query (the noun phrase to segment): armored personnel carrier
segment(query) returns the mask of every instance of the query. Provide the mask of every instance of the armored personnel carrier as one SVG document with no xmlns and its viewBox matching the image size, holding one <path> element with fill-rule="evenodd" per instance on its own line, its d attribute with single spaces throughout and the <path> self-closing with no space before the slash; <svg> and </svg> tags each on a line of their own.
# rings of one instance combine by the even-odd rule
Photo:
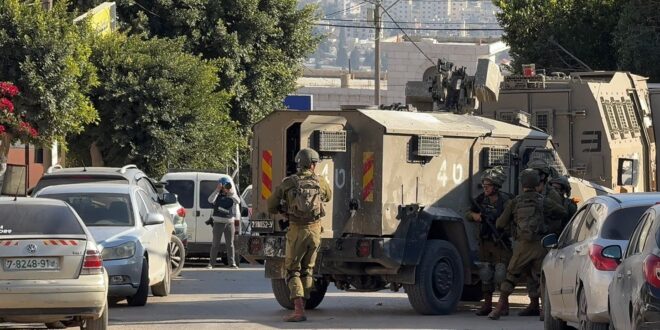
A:
<svg viewBox="0 0 660 330">
<path fill-rule="evenodd" d="M 518 192 L 518 174 L 531 159 L 541 158 L 550 162 L 559 173 L 567 173 L 549 135 L 537 130 L 482 117 L 442 112 L 423 112 L 353 109 L 340 111 L 276 111 L 253 126 L 252 157 L 253 210 L 250 222 L 253 236 L 238 236 L 236 245 L 238 252 L 250 261 L 265 260 L 265 274 L 272 282 L 272 288 L 278 302 L 285 308 L 292 308 L 286 283 L 284 266 L 286 222 L 278 215 L 268 213 L 266 200 L 284 177 L 297 171 L 294 156 L 301 148 L 310 147 L 320 152 L 321 160 L 315 169 L 333 185 L 333 199 L 325 208 L 326 216 L 321 220 L 324 230 L 315 273 L 317 286 L 306 306 L 312 309 L 320 304 L 330 282 L 343 290 L 371 291 L 404 289 L 413 308 L 421 314 L 447 314 L 453 312 L 461 299 L 477 301 L 482 298 L 477 271 L 477 241 L 472 224 L 464 221 L 463 214 L 470 206 L 471 200 L 479 191 L 479 179 L 483 170 L 502 165 L 509 176 L 502 189 L 514 194 Z M 573 180 L 573 191 L 584 200 L 605 190 L 580 180 Z"/>
</svg>

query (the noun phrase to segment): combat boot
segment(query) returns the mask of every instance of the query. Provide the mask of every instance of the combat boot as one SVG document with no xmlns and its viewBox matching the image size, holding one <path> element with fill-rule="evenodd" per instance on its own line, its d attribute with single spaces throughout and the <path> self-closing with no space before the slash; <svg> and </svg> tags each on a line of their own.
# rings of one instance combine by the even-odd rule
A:
<svg viewBox="0 0 660 330">
<path fill-rule="evenodd" d="M 488 318 L 494 320 L 498 320 L 504 313 L 505 309 L 508 305 L 508 298 L 509 294 L 503 293 L 501 293 L 500 296 L 498 303 L 496 307 L 493 311 L 488 314 Z"/>
<path fill-rule="evenodd" d="M 475 314 L 478 316 L 485 316 L 489 314 L 492 310 L 492 293 L 484 293 L 484 301 L 481 307 Z"/>
<path fill-rule="evenodd" d="M 509 303 L 508 296 L 507 296 L 504 301 L 504 307 L 502 311 L 501 316 L 508 316 L 509 314 Z"/>
<path fill-rule="evenodd" d="M 294 311 L 289 315 L 284 318 L 285 323 L 286 322 L 297 322 L 306 321 L 306 317 L 304 313 L 305 307 L 305 303 L 304 298 L 300 297 L 295 299 L 294 300 Z"/>
<path fill-rule="evenodd" d="M 524 309 L 518 313 L 518 316 L 540 316 L 540 310 L 539 299 L 540 298 L 536 297 L 534 298 L 530 298 L 530 304 Z"/>
</svg>

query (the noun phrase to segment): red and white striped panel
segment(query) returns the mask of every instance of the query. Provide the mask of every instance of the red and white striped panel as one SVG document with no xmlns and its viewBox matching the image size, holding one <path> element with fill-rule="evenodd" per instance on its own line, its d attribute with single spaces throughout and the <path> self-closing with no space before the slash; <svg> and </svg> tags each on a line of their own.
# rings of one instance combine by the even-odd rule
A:
<svg viewBox="0 0 660 330">
<path fill-rule="evenodd" d="M 72 240 L 44 240 L 43 243 L 47 246 L 76 246 L 78 245 L 78 241 Z"/>
<path fill-rule="evenodd" d="M 4 241 L 0 241 L 0 246 L 17 246 L 19 242 L 20 241 L 5 240 Z"/>
</svg>

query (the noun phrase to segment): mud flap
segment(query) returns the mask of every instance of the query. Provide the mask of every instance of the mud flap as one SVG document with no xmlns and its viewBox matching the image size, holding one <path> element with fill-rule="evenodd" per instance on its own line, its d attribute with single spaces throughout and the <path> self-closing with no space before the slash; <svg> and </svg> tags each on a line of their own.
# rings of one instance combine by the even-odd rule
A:
<svg viewBox="0 0 660 330">
<path fill-rule="evenodd" d="M 285 279 L 286 277 L 285 265 L 284 264 L 285 259 L 281 258 L 269 258 L 265 260 L 265 277 L 272 279 Z"/>
</svg>

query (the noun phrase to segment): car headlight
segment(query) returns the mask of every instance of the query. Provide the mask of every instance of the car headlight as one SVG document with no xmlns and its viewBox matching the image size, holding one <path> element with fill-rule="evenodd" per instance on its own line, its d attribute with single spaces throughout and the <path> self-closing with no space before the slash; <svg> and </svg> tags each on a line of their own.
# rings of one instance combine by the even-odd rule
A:
<svg viewBox="0 0 660 330">
<path fill-rule="evenodd" d="M 103 260 L 110 260 L 123 259 L 130 258 L 134 256 L 136 250 L 136 246 L 135 242 L 128 242 L 115 247 L 104 248 L 102 252 L 102 256 Z"/>
</svg>

